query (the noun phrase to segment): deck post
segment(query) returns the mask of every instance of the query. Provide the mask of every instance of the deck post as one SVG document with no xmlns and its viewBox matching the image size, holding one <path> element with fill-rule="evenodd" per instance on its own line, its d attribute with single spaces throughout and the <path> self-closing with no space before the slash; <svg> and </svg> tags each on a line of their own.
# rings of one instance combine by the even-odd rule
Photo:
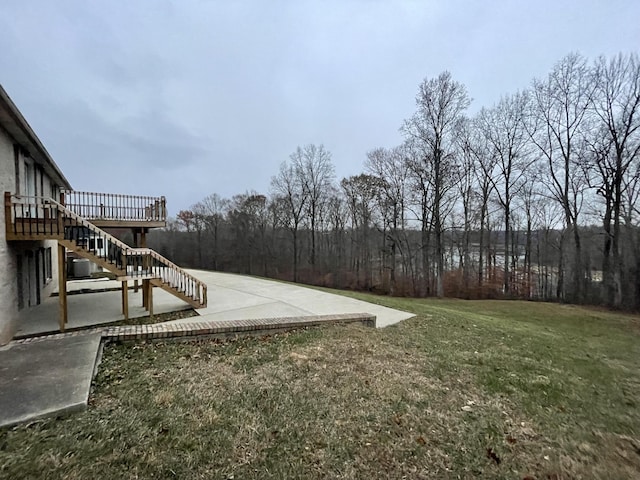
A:
<svg viewBox="0 0 640 480">
<path fill-rule="evenodd" d="M 140 236 L 140 247 L 147 249 L 146 230 L 144 227 L 141 231 Z M 150 258 L 149 255 L 144 254 L 143 259 L 143 270 L 149 270 L 151 266 Z"/>
<path fill-rule="evenodd" d="M 153 309 L 153 285 L 150 280 L 147 280 L 148 290 L 148 307 L 149 315 L 150 319 L 153 319 L 153 314 L 154 316 Z"/>
<path fill-rule="evenodd" d="M 142 283 L 142 305 L 146 311 L 147 309 L 148 311 L 148 284 L 149 280 L 143 278 Z"/>
<path fill-rule="evenodd" d="M 11 211 L 11 193 L 9 192 L 5 192 L 4 195 L 4 201 L 5 221 L 6 227 L 13 223 Z M 13 225 L 11 226 L 15 229 Z"/>
<path fill-rule="evenodd" d="M 133 239 L 133 245 L 136 249 L 139 245 L 138 244 L 138 234 L 136 228 L 132 229 Z M 139 282 L 136 278 L 134 281 L 134 293 L 137 293 L 139 288 Z"/>
<path fill-rule="evenodd" d="M 68 322 L 67 288 L 66 281 L 66 250 L 65 246 L 59 243 L 58 246 L 58 259 L 59 303 L 59 323 L 60 331 L 64 332 L 66 323 Z"/>
<path fill-rule="evenodd" d="M 142 290 L 143 298 L 143 305 L 146 310 L 149 310 L 150 297 L 149 293 L 150 289 L 150 282 L 147 278 L 147 280 L 143 280 L 143 286 Z M 139 242 L 136 243 L 139 248 L 147 248 L 146 235 L 146 228 L 141 228 L 139 236 Z M 142 256 L 142 266 L 143 270 L 147 270 L 149 267 L 149 260 L 147 255 Z"/>
<path fill-rule="evenodd" d="M 124 318 L 126 320 L 128 320 L 129 316 L 128 299 L 128 283 L 125 279 L 123 282 L 122 280 L 122 306 Z"/>
</svg>

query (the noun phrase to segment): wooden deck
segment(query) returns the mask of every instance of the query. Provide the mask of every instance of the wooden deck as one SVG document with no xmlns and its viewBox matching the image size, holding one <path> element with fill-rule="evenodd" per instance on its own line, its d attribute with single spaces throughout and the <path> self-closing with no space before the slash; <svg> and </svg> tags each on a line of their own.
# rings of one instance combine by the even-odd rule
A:
<svg viewBox="0 0 640 480">
<path fill-rule="evenodd" d="M 125 228 L 146 233 L 150 228 L 161 228 L 166 226 L 166 201 L 164 197 L 155 197 L 109 194 L 86 192 L 66 191 L 61 194 L 61 204 L 75 214 L 101 229 Z M 7 240 L 27 240 L 60 239 L 64 228 L 71 225 L 68 217 L 59 218 L 58 211 L 55 205 L 42 202 L 32 202 L 25 197 L 15 196 L 5 192 L 5 215 Z"/>
<path fill-rule="evenodd" d="M 99 228 L 160 228 L 166 226 L 166 197 L 157 197 L 89 192 L 75 191 L 66 191 L 61 194 L 61 204 L 78 215 L 90 221 Z"/>
<path fill-rule="evenodd" d="M 56 240 L 58 245 L 58 282 L 60 286 L 59 303 L 59 328 L 63 331 L 68 320 L 66 286 L 66 252 L 73 252 L 89 260 L 115 275 L 122 285 L 122 309 L 126 319 L 128 315 L 128 281 L 142 282 L 144 308 L 153 316 L 153 287 L 160 287 L 196 308 L 206 308 L 207 286 L 172 262 L 151 249 L 131 247 L 99 227 L 105 225 L 122 227 L 140 225 L 143 246 L 147 229 L 153 226 L 162 226 L 167 217 L 163 198 L 155 200 L 151 197 L 139 197 L 90 194 L 88 198 L 92 203 L 75 204 L 75 208 L 89 217 L 84 217 L 69 206 L 46 197 L 16 195 L 5 191 L 5 227 L 7 241 Z M 105 203 L 95 206 L 96 199 L 113 202 L 105 208 Z M 100 218 L 90 217 L 101 214 Z"/>
</svg>

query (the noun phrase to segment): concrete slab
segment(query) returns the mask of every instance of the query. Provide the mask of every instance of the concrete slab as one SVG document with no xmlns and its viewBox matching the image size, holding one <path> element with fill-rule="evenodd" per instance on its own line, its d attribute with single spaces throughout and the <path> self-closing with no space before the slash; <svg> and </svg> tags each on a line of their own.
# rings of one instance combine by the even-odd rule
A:
<svg viewBox="0 0 640 480">
<path fill-rule="evenodd" d="M 262 304 L 246 307 L 238 307 L 224 311 L 213 313 L 203 313 L 200 318 L 203 320 L 232 320 L 285 317 L 306 316 L 313 315 L 313 313 L 281 302 L 270 302 Z"/>
<path fill-rule="evenodd" d="M 206 320 L 232 320 L 367 312 L 376 315 L 378 328 L 388 326 L 413 316 L 408 313 L 334 294 L 322 292 L 311 288 L 256 277 L 198 270 L 187 270 L 208 285 L 208 307 L 197 311 Z M 68 291 L 73 292 L 97 292 L 68 295 L 68 329 L 97 325 L 122 320 L 121 291 L 103 291 L 121 286 L 120 282 L 100 279 L 68 281 Z M 40 306 L 24 310 L 18 326 L 16 337 L 58 332 L 58 297 L 51 297 L 44 300 Z M 154 291 L 154 314 L 173 312 L 191 308 L 188 304 L 157 287 Z M 136 318 L 149 315 L 142 306 L 142 289 L 135 293 L 129 289 L 129 318 Z"/>
<path fill-rule="evenodd" d="M 305 287 L 249 276 L 198 270 L 189 270 L 190 273 L 206 283 L 208 287 L 208 307 L 197 311 L 205 320 L 217 320 L 248 319 L 291 316 L 296 315 L 322 315 L 365 312 L 377 315 L 377 327 L 385 327 L 414 316 L 413 314 L 358 300 Z"/>
<path fill-rule="evenodd" d="M 106 291 L 108 292 L 86 293 L 68 295 L 68 323 L 66 328 L 70 329 L 114 322 L 124 319 L 121 306 L 121 291 Z M 46 298 L 39 306 L 24 310 L 18 322 L 18 328 L 15 337 L 29 336 L 55 332 L 59 332 L 59 296 Z M 153 294 L 154 306 L 154 314 L 158 314 L 177 311 L 192 308 L 187 303 L 157 287 Z M 135 318 L 148 316 L 148 312 L 142 307 L 142 289 L 135 293 L 129 288 L 129 318 Z M 103 288 L 102 282 L 97 282 L 98 287 Z M 82 286 L 83 291 L 88 287 Z M 113 282 L 119 286 L 120 282 Z"/>
<path fill-rule="evenodd" d="M 101 340 L 101 333 L 75 335 L 63 338 L 42 340 L 20 344 L 10 344 L 0 349 L 0 427 L 8 426 L 42 417 L 58 415 L 86 409 L 95 364 Z"/>
<path fill-rule="evenodd" d="M 89 279 L 85 279 L 69 280 L 67 283 L 67 293 L 86 291 L 84 292 L 95 292 L 111 290 L 116 290 L 121 288 L 121 282 L 115 280 L 111 280 L 107 278 L 93 278 Z M 54 289 L 54 293 L 59 293 L 59 288 Z"/>
</svg>

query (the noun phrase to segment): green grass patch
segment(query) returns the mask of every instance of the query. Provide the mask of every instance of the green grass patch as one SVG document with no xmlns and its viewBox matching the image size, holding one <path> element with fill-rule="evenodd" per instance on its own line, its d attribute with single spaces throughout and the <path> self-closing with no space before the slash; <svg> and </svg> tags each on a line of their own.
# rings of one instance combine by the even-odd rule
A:
<svg viewBox="0 0 640 480">
<path fill-rule="evenodd" d="M 302 330 L 288 334 L 223 342 L 107 345 L 87 412 L 62 419 L 50 419 L 0 431 L 0 478 L 18 478 L 454 478 L 637 478 L 640 474 L 640 352 L 639 317 L 592 309 L 532 302 L 399 299 L 347 292 L 349 296 L 416 313 L 417 317 L 379 331 L 355 325 Z"/>
</svg>

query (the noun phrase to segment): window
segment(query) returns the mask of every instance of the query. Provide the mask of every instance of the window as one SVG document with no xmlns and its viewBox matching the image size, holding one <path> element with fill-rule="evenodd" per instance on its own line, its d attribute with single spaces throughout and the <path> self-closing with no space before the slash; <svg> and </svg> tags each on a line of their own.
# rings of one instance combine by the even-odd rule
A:
<svg viewBox="0 0 640 480">
<path fill-rule="evenodd" d="M 14 159 L 15 181 L 15 194 L 21 194 L 20 185 L 21 185 L 20 180 L 20 155 L 19 146 L 16 144 L 14 144 Z"/>
<path fill-rule="evenodd" d="M 29 196 L 35 196 L 37 183 L 36 178 L 36 171 L 33 163 L 25 159 L 24 163 L 25 167 L 25 173 L 24 184 L 25 186 L 24 191 L 24 195 Z"/>
<path fill-rule="evenodd" d="M 89 250 L 94 251 L 98 250 L 102 250 L 104 247 L 103 239 L 101 238 L 91 238 L 89 241 Z"/>
<path fill-rule="evenodd" d="M 46 282 L 50 281 L 52 278 L 52 249 L 53 248 L 49 247 L 44 250 L 44 260 L 43 264 L 44 270 L 44 274 L 43 276 Z"/>
</svg>

